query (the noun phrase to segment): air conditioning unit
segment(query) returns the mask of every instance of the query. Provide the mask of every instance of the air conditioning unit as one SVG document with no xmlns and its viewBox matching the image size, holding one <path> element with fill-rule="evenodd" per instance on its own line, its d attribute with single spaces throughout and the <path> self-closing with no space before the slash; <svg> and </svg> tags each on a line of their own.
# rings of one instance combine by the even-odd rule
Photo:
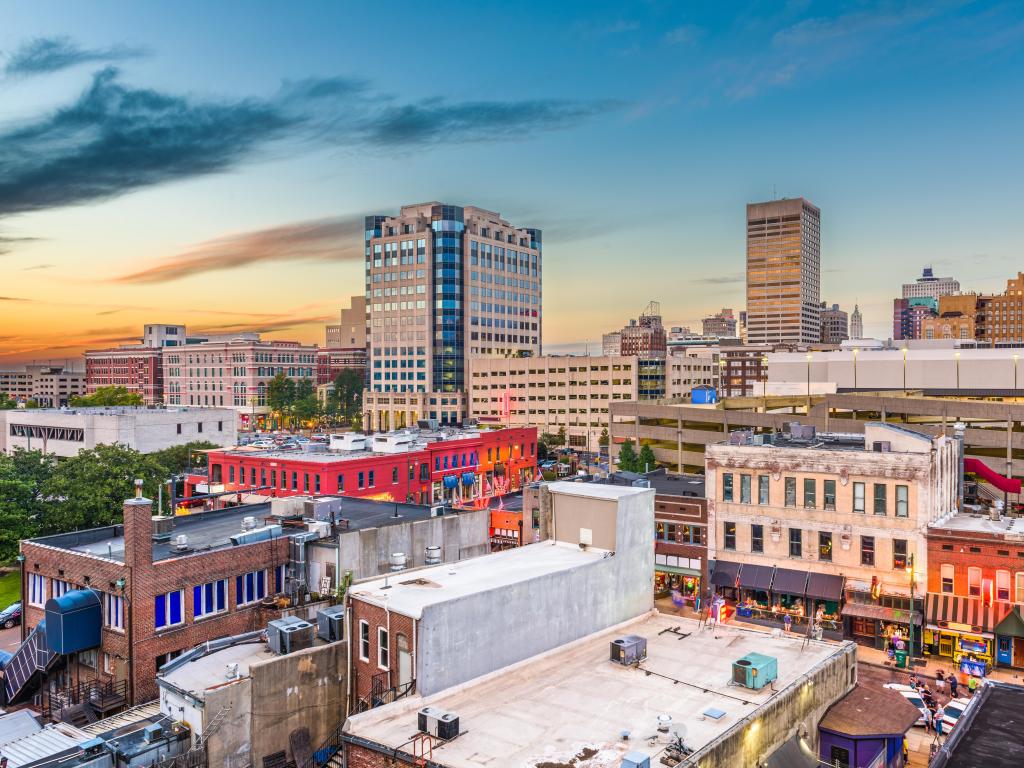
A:
<svg viewBox="0 0 1024 768">
<path fill-rule="evenodd" d="M 650 757 L 644 753 L 634 750 L 624 755 L 620 764 L 620 768 L 650 768 Z"/>
<path fill-rule="evenodd" d="M 418 711 L 418 730 L 445 741 L 453 739 L 459 735 L 459 717 L 455 714 L 433 707 L 424 707 Z"/>
<path fill-rule="evenodd" d="M 174 516 L 152 516 L 152 540 L 155 542 L 165 542 L 170 540 L 172 536 L 174 528 Z"/>
<path fill-rule="evenodd" d="M 344 639 L 344 622 L 345 610 L 343 605 L 336 605 L 317 611 L 317 635 L 323 640 L 327 642 L 335 642 Z"/>
<path fill-rule="evenodd" d="M 189 543 L 188 536 L 184 534 L 179 534 L 174 540 L 170 547 L 173 552 L 180 553 L 191 551 L 192 547 Z"/>
<path fill-rule="evenodd" d="M 734 662 L 732 669 L 732 682 L 737 685 L 756 690 L 764 688 L 778 677 L 777 667 L 778 663 L 776 658 L 756 653 L 752 653 Z"/>
<path fill-rule="evenodd" d="M 151 744 L 160 740 L 164 737 L 164 731 L 162 726 L 158 724 L 149 724 L 143 729 L 144 741 Z"/>
<path fill-rule="evenodd" d="M 610 660 L 621 665 L 628 666 L 644 660 L 647 655 L 647 639 L 637 635 L 628 635 L 610 642 Z"/>
<path fill-rule="evenodd" d="M 289 616 L 269 622 L 267 626 L 267 636 L 268 644 L 272 652 L 279 655 L 286 655 L 302 649 L 311 647 L 313 643 L 313 625 L 309 622 L 294 616 Z"/>
<path fill-rule="evenodd" d="M 430 508 L 430 518 L 439 517 L 444 516 L 445 507 L 442 505 L 435 505 Z"/>
</svg>

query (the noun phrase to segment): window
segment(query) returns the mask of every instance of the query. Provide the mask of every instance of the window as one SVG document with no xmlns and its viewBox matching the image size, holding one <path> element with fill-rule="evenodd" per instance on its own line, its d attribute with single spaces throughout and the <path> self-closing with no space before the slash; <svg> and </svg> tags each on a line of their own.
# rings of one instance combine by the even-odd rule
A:
<svg viewBox="0 0 1024 768">
<path fill-rule="evenodd" d="M 236 604 L 238 607 L 256 602 L 266 596 L 265 571 L 259 570 L 236 576 Z"/>
<path fill-rule="evenodd" d="M 824 509 L 834 511 L 836 508 L 836 480 L 823 480 L 824 505 Z"/>
<path fill-rule="evenodd" d="M 762 553 L 764 544 L 763 535 L 764 537 L 764 529 L 762 524 L 751 524 L 751 552 Z"/>
<path fill-rule="evenodd" d="M 767 505 L 770 503 L 769 498 L 769 476 L 765 475 L 758 475 L 758 504 L 763 505 Z"/>
<path fill-rule="evenodd" d="M 46 578 L 40 574 L 34 573 L 30 573 L 28 579 L 29 593 L 29 597 L 28 601 L 30 605 L 40 606 L 44 606 L 46 601 Z"/>
<path fill-rule="evenodd" d="M 227 584 L 226 579 L 193 586 L 193 610 L 195 619 L 226 611 L 227 607 L 227 600 L 226 596 Z"/>
<path fill-rule="evenodd" d="M 796 507 L 796 478 L 788 477 L 784 479 L 785 491 L 785 506 L 789 506 Z"/>
<path fill-rule="evenodd" d="M 389 634 L 387 629 L 380 627 L 378 629 L 378 667 L 385 670 L 389 669 Z"/>
<path fill-rule="evenodd" d="M 995 582 L 996 598 L 997 601 L 1006 602 L 1010 601 L 1010 572 L 1005 570 L 997 570 Z"/>
<path fill-rule="evenodd" d="M 850 753 L 848 749 L 831 744 L 829 765 L 835 768 L 850 768 Z"/>
<path fill-rule="evenodd" d="M 898 539 L 893 539 L 893 568 L 899 570 L 906 569 L 908 563 L 907 552 L 908 548 L 906 540 Z"/>
<path fill-rule="evenodd" d="M 832 561 L 832 532 L 819 532 L 819 554 L 819 560 L 828 562 Z"/>
<path fill-rule="evenodd" d="M 178 650 L 174 651 L 171 651 L 167 653 L 158 655 L 155 660 L 155 666 L 157 671 L 158 671 L 169 662 L 179 657 L 183 652 L 183 650 Z"/>
<path fill-rule="evenodd" d="M 874 498 L 873 511 L 875 515 L 887 515 L 887 485 L 880 483 L 874 483 Z"/>
<path fill-rule="evenodd" d="M 364 472 L 358 472 L 358 488 L 362 490 L 365 486 L 365 476 Z"/>
<path fill-rule="evenodd" d="M 202 422 L 198 422 L 197 424 L 198 430 L 197 428 L 198 433 L 202 433 L 203 431 L 203 426 Z"/>
<path fill-rule="evenodd" d="M 954 594 L 954 566 L 951 564 L 943 564 L 940 569 L 941 579 L 941 592 L 947 594 Z"/>
<path fill-rule="evenodd" d="M 338 492 L 344 492 L 344 475 L 340 473 L 337 477 L 337 488 Z"/>
<path fill-rule="evenodd" d="M 1024 572 L 1017 572 L 1015 575 L 1015 597 L 1014 602 L 1019 603 L 1024 603 Z"/>
<path fill-rule="evenodd" d="M 274 584 L 274 594 L 280 594 L 284 592 L 286 569 L 285 565 L 281 564 L 273 568 Z"/>
<path fill-rule="evenodd" d="M 751 504 L 751 476 L 746 474 L 740 476 L 740 502 L 746 504 Z"/>
<path fill-rule="evenodd" d="M 314 492 L 319 495 L 321 491 L 321 476 L 318 474 L 314 476 Z"/>
<path fill-rule="evenodd" d="M 184 598 L 184 590 L 179 590 L 169 593 L 155 595 L 154 600 L 154 621 L 155 629 L 167 628 L 184 624 L 184 612 L 183 608 Z"/>
<path fill-rule="evenodd" d="M 291 487 L 293 491 L 298 490 L 298 474 L 295 470 L 291 474 Z"/>
<path fill-rule="evenodd" d="M 980 597 L 982 589 L 982 570 L 978 567 L 968 567 L 968 595 L 974 597 Z"/>
<path fill-rule="evenodd" d="M 873 567 L 875 562 L 875 539 L 871 536 L 861 536 L 861 562 L 862 566 L 866 566 Z"/>
<path fill-rule="evenodd" d="M 398 475 L 399 471 L 397 466 L 392 468 L 392 481 L 391 479 L 392 484 L 398 484 Z"/>
<path fill-rule="evenodd" d="M 733 476 L 730 472 L 723 474 L 723 481 L 722 500 L 730 502 L 733 501 Z"/>
<path fill-rule="evenodd" d="M 790 528 L 789 531 L 789 555 L 792 557 L 802 557 L 802 530 Z"/>
<path fill-rule="evenodd" d="M 861 482 L 853 482 L 853 513 L 865 513 L 865 483 Z"/>
<path fill-rule="evenodd" d="M 179 423 L 176 426 L 176 430 L 177 434 L 182 434 L 182 425 L 183 424 Z"/>
<path fill-rule="evenodd" d="M 816 480 L 812 478 L 805 478 L 803 482 L 803 504 L 805 508 L 816 508 Z"/>
<path fill-rule="evenodd" d="M 909 511 L 909 497 L 908 486 L 904 485 L 896 485 L 896 509 L 895 513 L 897 517 L 908 517 Z"/>
<path fill-rule="evenodd" d="M 368 470 L 368 484 L 371 489 L 375 486 L 375 470 Z"/>
<path fill-rule="evenodd" d="M 362 661 L 369 661 L 370 647 L 370 634 L 369 623 L 364 620 L 360 620 L 359 625 L 360 635 L 359 656 Z"/>
<path fill-rule="evenodd" d="M 58 579 L 52 579 L 52 597 L 57 598 L 61 596 L 71 589 L 71 584 L 66 581 Z"/>
<path fill-rule="evenodd" d="M 123 596 L 108 593 L 104 593 L 103 597 L 104 617 L 104 626 L 111 629 L 124 630 L 124 621 Z"/>
<path fill-rule="evenodd" d="M 723 548 L 727 550 L 736 550 L 736 522 L 723 522 Z"/>
</svg>

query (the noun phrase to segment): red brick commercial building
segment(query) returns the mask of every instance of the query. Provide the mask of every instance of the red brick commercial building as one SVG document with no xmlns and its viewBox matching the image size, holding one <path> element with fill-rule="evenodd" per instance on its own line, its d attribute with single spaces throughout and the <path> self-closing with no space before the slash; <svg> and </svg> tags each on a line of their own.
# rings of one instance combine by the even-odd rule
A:
<svg viewBox="0 0 1024 768">
<path fill-rule="evenodd" d="M 988 668 L 994 666 L 1024 668 L 1024 529 L 1019 519 L 1003 517 L 997 520 L 986 514 L 962 512 L 947 520 L 930 526 L 927 533 L 928 567 L 924 635 L 925 644 L 932 654 L 959 671 L 967 672 L 964 662 L 978 661 Z"/>
<path fill-rule="evenodd" d="M 102 685 L 110 696 L 121 696 L 128 705 L 144 702 L 156 696 L 155 672 L 164 662 L 205 641 L 259 629 L 280 614 L 272 597 L 284 593 L 290 530 L 263 520 L 236 544 L 231 538 L 243 533 L 243 518 L 259 514 L 259 508 L 241 507 L 176 518 L 154 518 L 152 501 L 140 497 L 124 503 L 124 524 L 28 540 L 21 543 L 22 582 L 25 610 L 22 634 L 26 638 L 12 662 L 46 643 L 36 629 L 56 599 L 74 591 L 99 598 L 95 619 L 101 626 L 99 645 L 60 658 L 16 682 L 9 673 L 6 682 L 8 700 L 19 701 L 38 691 L 45 698 L 60 699 L 88 684 Z M 264 516 L 269 512 L 269 504 L 261 509 Z"/>
<path fill-rule="evenodd" d="M 318 348 L 316 356 L 316 385 L 331 384 L 341 372 L 348 369 L 358 372 L 361 376 L 365 374 L 367 366 L 367 351 L 365 347 Z"/>
<path fill-rule="evenodd" d="M 163 374 L 160 348 L 137 346 L 127 346 L 108 349 L 85 351 L 87 394 L 94 394 L 99 387 L 122 387 L 141 396 L 145 405 L 153 405 L 163 402 Z"/>
<path fill-rule="evenodd" d="M 186 481 L 186 495 L 209 488 L 219 491 L 259 494 L 270 497 L 314 494 L 351 496 L 389 501 L 410 501 L 423 504 L 446 502 L 473 505 L 520 489 L 535 478 L 537 431 L 532 427 L 484 431 L 449 429 L 432 432 L 413 430 L 367 436 L 351 433 L 333 436 L 330 450 L 289 451 L 272 449 L 245 448 L 209 451 L 207 476 L 191 475 Z"/>
</svg>

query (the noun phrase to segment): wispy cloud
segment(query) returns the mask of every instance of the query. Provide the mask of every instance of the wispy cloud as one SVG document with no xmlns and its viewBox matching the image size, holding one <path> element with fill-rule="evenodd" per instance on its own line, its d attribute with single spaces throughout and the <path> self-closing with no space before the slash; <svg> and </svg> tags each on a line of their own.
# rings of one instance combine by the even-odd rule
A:
<svg viewBox="0 0 1024 768">
<path fill-rule="evenodd" d="M 18 237 L 4 236 L 0 235 L 0 256 L 11 252 L 11 246 L 36 241 L 41 238 L 29 237 Z"/>
<path fill-rule="evenodd" d="M 208 272 L 232 269 L 267 262 L 304 261 L 341 261 L 363 259 L 362 242 L 364 223 L 362 216 L 350 216 L 299 222 L 277 227 L 232 235 L 201 243 L 181 253 L 134 272 L 112 278 L 109 282 L 133 284 L 142 284 L 166 282 Z"/>
<path fill-rule="evenodd" d="M 138 57 L 145 54 L 144 50 L 122 46 L 89 49 L 81 47 L 67 36 L 34 38 L 25 42 L 10 55 L 4 70 L 9 75 L 33 75 L 51 73 L 81 64 L 102 62 L 109 63 Z"/>
<path fill-rule="evenodd" d="M 687 24 L 675 28 L 668 31 L 664 36 L 664 40 L 668 45 L 677 46 L 684 46 L 693 44 L 703 35 L 703 31 L 701 27 L 691 24 Z"/>
<path fill-rule="evenodd" d="M 712 276 L 703 278 L 699 278 L 692 280 L 693 283 L 705 285 L 731 285 L 745 282 L 746 278 L 745 273 L 732 273 L 734 274 Z"/>
<path fill-rule="evenodd" d="M 50 264 L 41 264 L 37 265 L 23 268 L 19 271 L 34 271 L 50 269 L 56 265 Z"/>
<path fill-rule="evenodd" d="M 271 320 L 263 322 L 249 323 L 228 323 L 198 327 L 197 333 L 217 334 L 250 332 L 263 333 L 270 333 L 288 330 L 307 325 L 320 324 L 337 319 L 337 314 L 331 314 L 290 317 L 278 320 Z"/>
<path fill-rule="evenodd" d="M 33 301 L 27 298 L 4 296 L 0 296 L 0 302 L 19 302 L 28 303 Z"/>
</svg>

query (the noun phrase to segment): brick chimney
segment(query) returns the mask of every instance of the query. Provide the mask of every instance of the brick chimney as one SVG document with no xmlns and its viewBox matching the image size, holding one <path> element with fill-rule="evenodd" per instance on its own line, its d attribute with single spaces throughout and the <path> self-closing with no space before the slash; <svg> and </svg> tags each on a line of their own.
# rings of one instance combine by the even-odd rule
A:
<svg viewBox="0 0 1024 768">
<path fill-rule="evenodd" d="M 150 566 L 153 560 L 152 547 L 152 501 L 142 496 L 142 480 L 138 478 L 135 482 L 136 496 L 125 501 L 123 508 L 125 551 L 125 564 L 130 567 L 137 566 Z"/>
</svg>

